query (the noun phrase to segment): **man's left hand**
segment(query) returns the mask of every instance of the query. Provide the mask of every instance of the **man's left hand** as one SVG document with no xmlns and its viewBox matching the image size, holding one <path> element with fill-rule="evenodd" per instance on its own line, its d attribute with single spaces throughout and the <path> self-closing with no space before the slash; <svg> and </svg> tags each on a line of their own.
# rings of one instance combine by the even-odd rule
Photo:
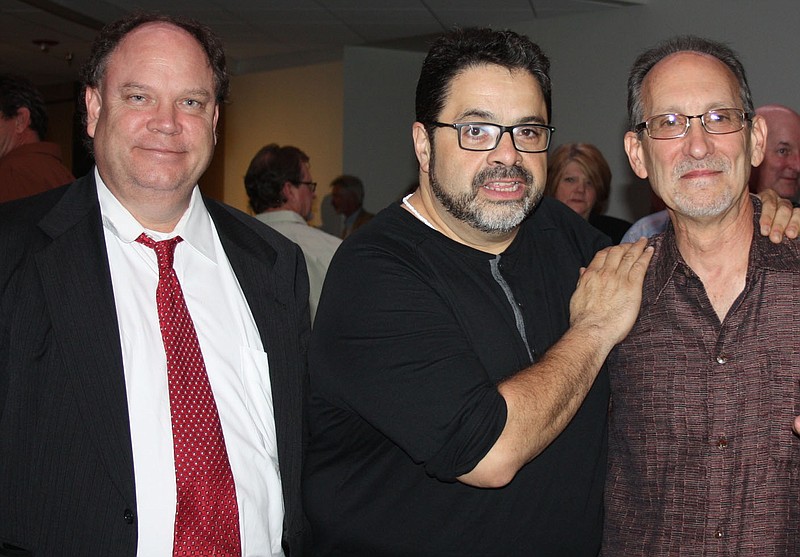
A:
<svg viewBox="0 0 800 557">
<path fill-rule="evenodd" d="M 797 238 L 800 231 L 800 209 L 794 208 L 789 201 L 778 196 L 774 190 L 767 189 L 757 195 L 762 203 L 762 211 L 760 221 L 760 231 L 763 236 L 768 236 L 773 243 L 781 243 L 784 237 L 791 239 Z"/>
</svg>

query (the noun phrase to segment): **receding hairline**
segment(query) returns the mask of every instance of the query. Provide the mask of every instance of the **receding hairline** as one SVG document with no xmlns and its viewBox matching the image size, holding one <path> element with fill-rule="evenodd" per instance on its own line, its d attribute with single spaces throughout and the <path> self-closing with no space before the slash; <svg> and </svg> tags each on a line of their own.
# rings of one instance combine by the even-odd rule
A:
<svg viewBox="0 0 800 557">
<path fill-rule="evenodd" d="M 106 55 L 105 68 L 101 75 L 101 81 L 105 79 L 108 68 L 115 56 L 126 43 L 135 35 L 155 27 L 161 27 L 167 30 L 177 31 L 191 41 L 202 55 L 207 67 L 211 73 L 212 81 L 214 80 L 214 70 L 212 63 L 204 46 L 191 32 L 174 23 L 167 21 L 156 20 L 144 22 L 125 33 L 111 51 Z"/>
<path fill-rule="evenodd" d="M 719 67 L 722 68 L 729 78 L 729 85 L 733 85 L 733 89 L 737 102 L 739 99 L 739 80 L 733 70 L 723 61 L 711 54 L 694 50 L 682 50 L 680 51 L 671 53 L 662 58 L 651 67 L 643 77 L 641 83 L 641 100 L 642 104 L 648 96 L 651 87 L 653 75 L 658 68 L 662 66 L 667 62 L 675 59 L 679 57 L 694 57 L 710 61 Z M 741 108 L 747 110 L 746 106 Z M 646 117 L 645 113 L 641 116 Z"/>
</svg>

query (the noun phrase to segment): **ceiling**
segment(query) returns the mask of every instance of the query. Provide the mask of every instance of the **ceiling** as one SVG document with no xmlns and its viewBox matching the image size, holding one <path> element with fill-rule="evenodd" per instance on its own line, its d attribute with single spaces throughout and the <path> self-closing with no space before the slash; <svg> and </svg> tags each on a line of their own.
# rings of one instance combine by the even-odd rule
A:
<svg viewBox="0 0 800 557">
<path fill-rule="evenodd" d="M 645 4 L 648 0 L 193 0 L 138 0 L 133 3 L 127 0 L 0 0 L 0 71 L 25 75 L 41 87 L 77 81 L 78 70 L 87 56 L 94 36 L 103 25 L 137 9 L 165 11 L 198 19 L 213 28 L 224 40 L 231 73 L 238 74 L 340 59 L 345 46 L 376 45 L 425 50 L 428 38 L 453 26 L 486 26 L 501 28 L 538 19 Z"/>
</svg>

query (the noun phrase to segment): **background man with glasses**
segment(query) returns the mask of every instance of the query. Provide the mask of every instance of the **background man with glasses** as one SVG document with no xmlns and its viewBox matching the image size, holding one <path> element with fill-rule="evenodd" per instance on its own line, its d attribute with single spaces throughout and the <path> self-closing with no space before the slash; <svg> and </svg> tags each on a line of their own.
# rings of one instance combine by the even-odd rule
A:
<svg viewBox="0 0 800 557">
<path fill-rule="evenodd" d="M 643 241 L 596 253 L 610 242 L 572 210 L 552 199 L 542 199 L 551 129 L 549 62 L 537 46 L 516 33 L 471 29 L 444 34 L 433 46 L 424 63 L 418 85 L 413 140 L 420 168 L 420 188 L 376 216 L 370 225 L 342 245 L 330 267 L 316 319 L 309 356 L 311 378 L 310 439 L 303 491 L 314 536 L 314 555 L 514 556 L 545 555 L 595 556 L 600 547 L 609 381 L 602 362 L 615 344 L 624 337 L 638 312 L 642 281 L 650 255 Z"/>
<path fill-rule="evenodd" d="M 261 148 L 252 159 L 245 176 L 244 181 L 250 205 L 257 219 L 270 226 L 300 246 L 302 250 L 308 271 L 310 292 L 309 297 L 311 317 L 313 321 L 326 273 L 335 252 L 341 242 L 339 238 L 308 225 L 307 220 L 311 218 L 317 183 L 312 181 L 308 156 L 295 146 L 280 146 L 274 143 Z"/>
<path fill-rule="evenodd" d="M 750 90 L 740 61 L 727 46 L 695 37 L 677 37 L 642 54 L 633 65 L 628 84 L 629 130 L 624 140 L 631 167 L 640 178 L 647 178 L 668 209 L 671 225 L 651 242 L 656 251 L 645 279 L 641 312 L 630 334 L 610 355 L 612 403 L 603 554 L 608 556 L 727 555 L 800 556 L 800 439 L 792 433 L 792 422 L 800 407 L 800 345 L 786 340 L 796 338 L 800 316 L 800 246 L 796 239 L 774 244 L 756 233 L 762 203 L 747 192 L 750 169 L 763 161 L 767 130 L 763 118 L 754 114 Z"/>
</svg>

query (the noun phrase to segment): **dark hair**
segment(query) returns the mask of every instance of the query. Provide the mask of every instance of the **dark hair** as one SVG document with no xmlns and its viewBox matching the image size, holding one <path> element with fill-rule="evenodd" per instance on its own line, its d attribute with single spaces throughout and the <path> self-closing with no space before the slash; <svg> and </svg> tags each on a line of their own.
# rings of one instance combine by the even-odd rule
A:
<svg viewBox="0 0 800 557">
<path fill-rule="evenodd" d="M 85 91 L 87 87 L 98 88 L 105 75 L 109 59 L 124 38 L 131 32 L 143 25 L 151 23 L 166 23 L 182 29 L 195 38 L 204 51 L 213 73 L 216 103 L 221 104 L 227 100 L 230 87 L 230 81 L 222 42 L 210 28 L 194 20 L 156 12 L 137 12 L 109 24 L 103 28 L 93 42 L 90 55 L 81 71 L 83 89 L 79 105 L 85 129 L 87 114 L 87 109 L 85 105 Z M 91 138 L 87 138 L 87 144 L 91 150 Z"/>
<path fill-rule="evenodd" d="M 359 206 L 363 205 L 364 193 L 364 186 L 362 180 L 355 176 L 351 175 L 340 175 L 331 182 L 331 187 L 339 187 L 344 190 L 351 193 L 357 201 Z"/>
<path fill-rule="evenodd" d="M 283 146 L 273 143 L 261 148 L 252 159 L 246 173 L 244 180 L 246 192 L 249 198 L 249 203 L 254 213 L 259 214 L 267 209 L 280 207 L 287 201 L 282 192 L 285 182 L 297 184 L 302 180 L 302 163 L 309 163 L 309 157 L 301 150 L 292 146 Z"/>
<path fill-rule="evenodd" d="M 48 118 L 43 98 L 41 94 L 29 80 L 20 76 L 8 74 L 0 74 L 0 110 L 3 118 L 7 120 L 16 116 L 20 108 L 27 108 L 30 113 L 30 128 L 38 134 L 40 140 L 45 139 L 48 127 Z"/>
<path fill-rule="evenodd" d="M 510 70 L 523 70 L 529 72 L 539 84 L 546 104 L 548 123 L 551 116 L 551 83 L 549 75 L 549 60 L 538 46 L 527 37 L 509 30 L 497 31 L 485 28 L 467 28 L 453 30 L 441 36 L 434 42 L 423 63 L 416 91 L 416 120 L 424 125 L 431 131 L 431 124 L 438 120 L 452 81 L 458 74 L 467 69 L 478 65 L 489 64 L 499 65 Z"/>
<path fill-rule="evenodd" d="M 567 143 L 560 146 L 548 156 L 547 180 L 543 194 L 554 197 L 559 183 L 564 173 L 566 166 L 571 162 L 576 162 L 583 170 L 587 177 L 591 182 L 596 194 L 596 201 L 590 213 L 601 214 L 605 211 L 610 192 L 610 186 L 612 174 L 609 166 L 605 158 L 596 146 L 586 143 Z"/>
<path fill-rule="evenodd" d="M 642 84 L 649 71 L 659 62 L 670 55 L 682 52 L 693 52 L 714 57 L 725 65 L 734 75 L 738 81 L 740 98 L 745 111 L 752 115 L 754 111 L 752 96 L 743 65 L 733 50 L 722 43 L 691 35 L 681 35 L 666 40 L 641 54 L 634 63 L 630 72 L 628 82 L 628 117 L 629 129 L 633 131 L 636 125 L 644 121 L 644 110 L 642 96 Z"/>
</svg>

